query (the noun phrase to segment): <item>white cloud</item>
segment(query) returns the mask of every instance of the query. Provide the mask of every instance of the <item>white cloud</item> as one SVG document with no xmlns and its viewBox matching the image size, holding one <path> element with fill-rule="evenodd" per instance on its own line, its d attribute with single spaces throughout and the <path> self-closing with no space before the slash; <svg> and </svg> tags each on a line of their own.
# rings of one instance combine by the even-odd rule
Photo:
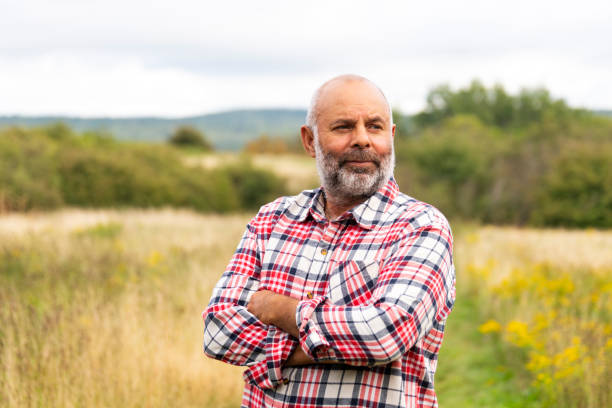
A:
<svg viewBox="0 0 612 408">
<path fill-rule="evenodd" d="M 523 86 L 546 86 L 557 97 L 566 98 L 570 103 L 590 107 L 611 107 L 609 74 L 612 70 L 612 52 L 610 48 L 612 9 L 608 1 L 561 2 L 535 1 L 490 2 L 470 0 L 460 2 L 440 1 L 433 4 L 383 1 L 375 3 L 363 0 L 324 2 L 251 1 L 237 2 L 187 1 L 40 1 L 25 0 L 4 5 L 0 25 L 0 113 L 20 114 L 137 115 L 185 115 L 236 107 L 305 106 L 315 86 L 336 73 L 353 72 L 369 76 L 386 91 L 391 102 L 409 112 L 421 109 L 427 89 L 444 81 L 459 87 L 478 77 L 486 83 L 500 82 L 513 91 Z"/>
</svg>

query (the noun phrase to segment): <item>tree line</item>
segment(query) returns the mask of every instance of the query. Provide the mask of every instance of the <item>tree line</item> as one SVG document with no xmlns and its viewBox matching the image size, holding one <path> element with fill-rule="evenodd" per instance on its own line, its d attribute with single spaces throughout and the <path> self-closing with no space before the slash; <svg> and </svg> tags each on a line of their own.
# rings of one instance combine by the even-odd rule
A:
<svg viewBox="0 0 612 408">
<path fill-rule="evenodd" d="M 481 221 L 485 223 L 577 227 L 612 227 L 612 120 L 595 115 L 585 110 L 571 108 L 562 100 L 553 98 L 545 89 L 524 90 L 512 96 L 499 85 L 487 88 L 475 80 L 467 87 L 454 91 L 447 86 L 439 86 L 428 93 L 426 109 L 411 117 L 395 113 L 398 132 L 396 136 L 397 162 L 396 175 L 403 190 L 420 199 L 434 204 L 450 217 Z"/>
<path fill-rule="evenodd" d="M 428 94 L 424 110 L 412 116 L 393 111 L 396 126 L 396 177 L 403 192 L 439 207 L 449 218 L 497 224 L 612 228 L 612 119 L 569 107 L 563 100 L 554 98 L 544 89 L 526 89 L 512 96 L 499 85 L 488 88 L 476 80 L 468 86 L 457 90 L 444 85 L 435 88 Z M 109 135 L 97 132 L 74 133 L 67 125 L 56 124 L 48 127 L 28 128 L 11 127 L 0 131 L 0 211 L 15 211 L 56 208 L 64 205 L 94 207 L 115 206 L 157 207 L 162 206 L 190 207 L 200 211 L 228 212 L 253 209 L 287 191 L 285 180 L 272 173 L 252 166 L 246 158 L 240 163 L 209 169 L 184 166 L 185 153 L 210 151 L 213 147 L 197 129 L 183 126 L 176 129 L 166 144 L 118 142 Z M 263 135 L 245 145 L 245 151 L 251 153 L 295 153 L 301 150 L 297 133 L 288 141 Z"/>
<path fill-rule="evenodd" d="M 285 181 L 272 173 L 253 166 L 248 160 L 235 164 L 223 165 L 213 169 L 186 166 L 184 162 L 185 153 L 173 144 L 163 144 L 118 142 L 108 135 L 95 132 L 75 133 L 67 126 L 61 123 L 50 126 L 28 129 L 13 127 L 0 130 L 0 211 L 20 211 L 53 209 L 63 206 L 96 207 L 161 207 L 165 206 L 184 207 L 206 212 L 225 212 L 251 210 L 257 209 L 261 204 L 286 193 Z"/>
</svg>

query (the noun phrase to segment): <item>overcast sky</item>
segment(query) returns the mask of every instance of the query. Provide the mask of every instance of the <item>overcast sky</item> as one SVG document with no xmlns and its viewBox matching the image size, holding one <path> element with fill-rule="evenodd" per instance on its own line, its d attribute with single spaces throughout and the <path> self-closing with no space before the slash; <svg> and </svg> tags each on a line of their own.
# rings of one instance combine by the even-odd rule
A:
<svg viewBox="0 0 612 408">
<path fill-rule="evenodd" d="M 488 85 L 498 82 L 514 93 L 523 87 L 543 86 L 575 106 L 612 109 L 612 4 L 611 0 L 553 1 L 380 1 L 270 1 L 52 0 L 0 0 L 0 114 L 63 114 L 81 116 L 185 116 L 237 108 L 284 107 L 306 107 L 315 88 L 326 79 L 343 72 L 365 75 L 381 86 L 393 106 L 411 114 L 423 108 L 427 91 L 442 82 L 460 88 L 476 77 Z"/>
</svg>

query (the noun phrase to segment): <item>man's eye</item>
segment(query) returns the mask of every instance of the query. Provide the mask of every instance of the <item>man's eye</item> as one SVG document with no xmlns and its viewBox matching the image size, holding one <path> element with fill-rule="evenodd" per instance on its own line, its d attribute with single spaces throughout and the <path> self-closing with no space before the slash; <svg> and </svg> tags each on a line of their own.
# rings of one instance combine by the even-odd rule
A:
<svg viewBox="0 0 612 408">
<path fill-rule="evenodd" d="M 369 127 L 374 129 L 381 130 L 384 128 L 381 125 L 377 124 L 370 124 Z"/>
</svg>

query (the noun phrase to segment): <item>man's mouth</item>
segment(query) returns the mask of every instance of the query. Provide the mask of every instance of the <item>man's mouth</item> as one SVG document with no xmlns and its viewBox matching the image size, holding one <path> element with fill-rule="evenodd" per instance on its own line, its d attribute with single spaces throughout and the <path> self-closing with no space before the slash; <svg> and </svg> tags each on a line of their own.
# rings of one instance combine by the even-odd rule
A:
<svg viewBox="0 0 612 408">
<path fill-rule="evenodd" d="M 372 161 L 354 161 L 348 160 L 343 163 L 343 165 L 347 165 L 346 164 L 357 167 L 368 167 L 372 165 L 376 165 L 376 163 Z"/>
</svg>

